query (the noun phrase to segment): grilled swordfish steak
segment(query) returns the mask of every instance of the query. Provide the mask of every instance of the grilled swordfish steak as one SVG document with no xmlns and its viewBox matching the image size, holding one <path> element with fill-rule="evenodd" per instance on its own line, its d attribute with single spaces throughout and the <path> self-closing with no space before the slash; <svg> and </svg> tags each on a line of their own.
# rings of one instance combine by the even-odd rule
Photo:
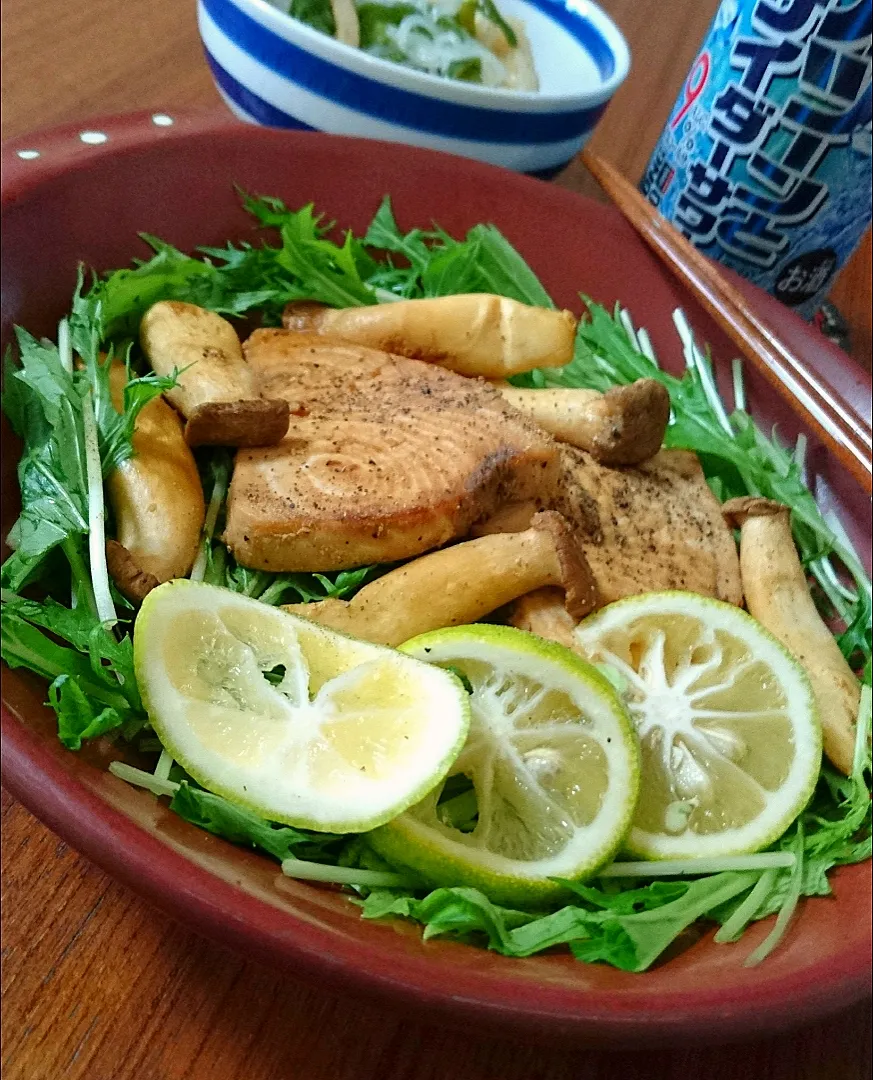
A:
<svg viewBox="0 0 873 1080">
<path fill-rule="evenodd" d="M 422 362 L 294 331 L 257 329 L 243 347 L 264 396 L 288 400 L 292 417 L 286 437 L 277 445 L 238 452 L 229 495 L 225 541 L 241 565 L 274 571 L 326 571 L 410 558 L 465 535 L 474 522 L 489 515 L 506 501 L 533 499 L 540 506 L 554 502 L 561 470 L 558 446 L 545 432 L 503 403 L 501 396 L 483 381 L 470 379 Z"/>
<path fill-rule="evenodd" d="M 558 504 L 576 525 L 577 539 L 594 575 L 601 605 L 642 592 L 674 589 L 691 591 L 739 605 L 743 598 L 736 543 L 722 516 L 720 504 L 708 486 L 696 454 L 680 450 L 663 450 L 637 467 L 604 467 L 583 451 L 570 447 L 563 447 L 564 493 Z"/>
</svg>

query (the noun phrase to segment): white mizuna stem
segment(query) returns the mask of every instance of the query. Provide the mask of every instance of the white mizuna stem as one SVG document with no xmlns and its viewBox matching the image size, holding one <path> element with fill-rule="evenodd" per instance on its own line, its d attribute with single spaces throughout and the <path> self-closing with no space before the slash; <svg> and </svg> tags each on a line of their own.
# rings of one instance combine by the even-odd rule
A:
<svg viewBox="0 0 873 1080">
<path fill-rule="evenodd" d="M 190 579 L 194 581 L 202 581 L 206 570 L 208 558 L 208 550 L 214 533 L 219 512 L 227 492 L 229 481 L 229 469 L 223 467 L 217 470 L 209 503 L 204 521 L 200 546 L 198 554 L 190 574 Z"/>
<path fill-rule="evenodd" d="M 88 487 L 89 556 L 93 590 L 98 616 L 101 622 L 116 623 L 117 616 L 111 594 L 106 559 L 104 492 L 96 422 L 93 406 L 92 392 L 88 389 L 83 402 L 83 420 L 86 472 Z"/>
<path fill-rule="evenodd" d="M 855 548 L 840 519 L 832 509 L 825 516 L 825 520 L 839 543 L 835 553 L 852 573 L 858 584 L 864 591 L 868 598 L 871 596 L 871 582 L 858 557 Z"/>
<path fill-rule="evenodd" d="M 758 881 L 742 903 L 716 933 L 714 939 L 718 943 L 735 942 L 741 935 L 748 924 L 755 916 L 760 908 L 763 901 L 774 885 L 777 875 L 777 870 L 772 868 L 763 872 Z"/>
<path fill-rule="evenodd" d="M 858 558 L 854 546 L 838 516 L 831 509 L 825 516 L 825 522 L 831 530 L 836 541 L 833 553 L 851 573 L 858 590 L 862 591 L 869 601 L 871 590 L 870 580 Z M 851 618 L 851 612 L 844 602 L 855 604 L 859 598 L 857 592 L 845 586 L 838 576 L 830 557 L 826 556 L 813 562 L 811 568 L 817 579 L 840 615 L 847 623 Z"/>
<path fill-rule="evenodd" d="M 378 303 L 390 303 L 404 300 L 404 297 L 397 295 L 389 290 L 378 287 L 374 289 L 374 293 L 377 299 Z"/>
<path fill-rule="evenodd" d="M 357 885 L 369 887 L 415 887 L 415 883 L 408 878 L 396 873 L 322 864 L 294 859 L 285 859 L 280 866 L 286 876 L 298 879 L 348 885 Z"/>
<path fill-rule="evenodd" d="M 68 320 L 65 316 L 59 321 L 57 335 L 57 346 L 60 363 L 66 372 L 72 374 L 73 368 L 73 354 Z M 78 606 L 78 597 L 75 582 L 72 588 L 70 605 L 73 610 Z M 53 344 L 49 339 L 43 339 L 43 343 L 49 346 Z"/>
<path fill-rule="evenodd" d="M 806 454 L 808 443 L 806 436 L 801 432 L 797 438 L 793 458 L 801 474 L 805 474 L 806 466 Z"/>
<path fill-rule="evenodd" d="M 743 373 L 743 362 L 740 357 L 735 357 L 732 361 L 732 376 L 733 382 L 734 404 L 735 410 L 740 411 L 747 411 L 746 406 L 747 406 Z"/>
<path fill-rule="evenodd" d="M 636 351 L 641 352 L 638 338 L 628 311 L 622 308 L 619 313 L 619 319 L 628 336 L 630 343 Z"/>
<path fill-rule="evenodd" d="M 868 759 L 869 751 L 868 746 L 871 733 L 871 719 L 873 719 L 873 688 L 867 685 L 862 685 L 858 715 L 856 725 L 856 739 L 853 758 L 852 771 L 853 777 L 859 775 Z"/>
<path fill-rule="evenodd" d="M 67 372 L 71 373 L 73 369 L 73 356 L 69 328 L 69 323 L 67 318 L 62 318 L 58 325 L 58 349 L 60 361 L 62 365 Z"/>
<path fill-rule="evenodd" d="M 703 355 L 698 348 L 694 340 L 692 331 L 682 310 L 677 308 L 673 313 L 673 321 L 682 343 L 687 366 L 697 371 L 711 408 L 716 415 L 725 431 L 733 437 L 734 432 L 731 426 L 711 371 Z"/>
<path fill-rule="evenodd" d="M 799 821 L 797 839 L 795 845 L 797 855 L 789 883 L 785 900 L 777 916 L 776 921 L 771 931 L 765 939 L 744 961 L 744 967 L 753 967 L 763 961 L 776 947 L 781 940 L 796 909 L 802 889 L 803 865 L 804 849 L 802 823 Z"/>
<path fill-rule="evenodd" d="M 657 877 L 710 874 L 731 871 L 761 870 L 793 867 L 796 858 L 792 852 L 764 852 L 745 856 L 729 856 L 718 858 L 665 860 L 661 861 L 617 862 L 608 865 L 599 871 L 597 876 L 603 878 L 640 877 Z"/>
<path fill-rule="evenodd" d="M 162 749 L 159 759 L 153 774 L 156 779 L 163 781 L 168 780 L 174 760 L 172 756 L 166 749 Z"/>
<path fill-rule="evenodd" d="M 829 557 L 825 556 L 814 561 L 813 569 L 820 571 L 819 581 L 825 587 L 822 577 L 826 578 L 832 589 L 827 589 L 828 594 L 843 617 L 848 618 L 849 613 L 833 596 L 831 590 L 839 596 L 853 604 L 858 602 L 858 596 L 855 592 L 844 585 L 840 580 Z"/>
<path fill-rule="evenodd" d="M 656 366 L 658 366 L 657 358 L 647 330 L 644 328 L 639 328 L 636 332 L 637 339 L 640 352 Z"/>
<path fill-rule="evenodd" d="M 109 764 L 109 771 L 117 777 L 135 786 L 147 789 L 157 796 L 173 796 L 179 789 L 180 785 L 165 779 L 161 779 L 152 774 L 128 765 L 119 761 L 114 761 Z"/>
</svg>

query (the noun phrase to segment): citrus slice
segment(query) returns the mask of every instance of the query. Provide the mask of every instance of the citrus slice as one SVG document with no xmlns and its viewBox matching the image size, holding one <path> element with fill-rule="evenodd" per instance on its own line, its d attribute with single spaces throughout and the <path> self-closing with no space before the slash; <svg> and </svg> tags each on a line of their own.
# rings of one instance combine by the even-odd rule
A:
<svg viewBox="0 0 873 1080">
<path fill-rule="evenodd" d="M 320 831 L 357 832 L 370 829 L 404 811 L 442 779 L 463 745 L 469 726 L 469 699 L 459 678 L 391 649 L 355 640 L 231 591 L 181 579 L 158 587 L 145 598 L 134 628 L 135 670 L 145 707 L 162 744 L 199 784 L 272 820 Z"/>
<path fill-rule="evenodd" d="M 374 848 L 390 861 L 413 868 L 434 885 L 471 885 L 484 890 L 491 899 L 505 903 L 534 903 L 560 896 L 562 889 L 551 877 L 578 879 L 592 874 L 616 852 L 630 823 L 638 787 L 638 750 L 629 716 L 610 684 L 592 667 L 565 648 L 516 629 L 482 624 L 433 631 L 401 645 L 402 652 L 460 672 L 471 690 L 472 722 L 468 739 L 447 780 L 406 813 L 369 835 Z"/>
<path fill-rule="evenodd" d="M 642 754 L 641 790 L 626 850 L 648 858 L 704 858 L 752 853 L 775 841 L 801 811 L 816 784 L 821 765 L 821 731 L 811 687 L 803 669 L 768 631 L 738 607 L 690 593 L 667 592 L 638 595 L 612 604 L 584 620 L 574 632 L 582 653 L 593 662 L 612 666 L 626 682 L 625 699 L 638 731 Z"/>
</svg>

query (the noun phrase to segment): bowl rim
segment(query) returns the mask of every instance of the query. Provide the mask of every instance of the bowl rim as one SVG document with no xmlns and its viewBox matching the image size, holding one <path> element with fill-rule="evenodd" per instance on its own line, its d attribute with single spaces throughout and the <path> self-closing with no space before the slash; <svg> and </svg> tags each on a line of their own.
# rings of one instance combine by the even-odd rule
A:
<svg viewBox="0 0 873 1080">
<path fill-rule="evenodd" d="M 402 91 L 417 92 L 427 97 L 477 108 L 512 110 L 514 103 L 520 112 L 570 111 L 595 107 L 609 101 L 628 75 L 631 64 L 630 49 L 622 32 L 611 16 L 592 0 L 546 0 L 556 6 L 562 6 L 568 14 L 590 25 L 610 51 L 614 62 L 614 71 L 594 88 L 573 93 L 555 94 L 484 87 L 423 72 L 377 57 L 329 37 L 279 9 L 267 0 L 219 0 L 246 14 L 262 27 L 295 44 L 298 37 L 315 56 L 383 85 Z M 554 23 L 542 0 L 520 0 L 529 3 Z M 198 7 L 212 18 L 209 5 L 218 0 L 198 0 Z"/>
<path fill-rule="evenodd" d="M 661 1001 L 632 988 L 586 991 L 538 984 L 536 1000 L 532 1000 L 523 983 L 478 975 L 475 967 L 454 970 L 451 991 L 430 976 L 431 962 L 422 957 L 393 955 L 389 971 L 381 947 L 317 927 L 219 877 L 150 833 L 68 770 L 8 707 L 4 696 L 0 710 L 2 730 L 1 780 L 14 797 L 88 858 L 193 930 L 264 962 L 362 994 L 376 993 L 399 1006 L 425 1007 L 442 1018 L 455 1021 L 462 1002 L 466 1028 L 473 1019 L 504 1027 L 509 1020 L 548 1034 L 630 1045 L 671 1040 L 679 1036 L 713 1043 L 796 1026 L 840 1010 L 870 995 L 869 952 L 848 941 L 842 951 L 815 959 L 802 971 L 771 975 L 750 994 L 748 988 L 711 986 L 667 993 Z M 223 110 L 208 113 L 173 110 L 177 121 L 172 128 L 153 126 L 154 111 L 92 121 L 87 127 L 111 130 L 114 137 L 100 146 L 84 146 L 75 137 L 86 125 L 71 124 L 16 138 L 3 146 L 2 207 L 10 209 L 42 184 L 69 172 L 90 170 L 94 158 L 104 154 L 132 155 L 155 142 L 244 130 L 255 140 L 307 146 L 350 138 L 322 133 L 276 131 L 238 123 Z M 475 175 L 533 192 L 540 181 L 478 162 L 453 157 L 458 166 Z M 21 147 L 39 143 L 46 149 L 40 164 L 15 158 Z M 869 384 L 869 378 L 849 357 L 834 351 L 835 364 Z M 396 144 L 354 138 L 371 152 L 398 153 Z M 437 151 L 403 146 L 405 156 L 432 158 Z M 563 191 L 562 198 L 592 202 L 577 194 Z M 602 213 L 621 219 L 614 207 L 600 207 Z M 764 295 L 749 285 L 751 295 Z"/>
</svg>

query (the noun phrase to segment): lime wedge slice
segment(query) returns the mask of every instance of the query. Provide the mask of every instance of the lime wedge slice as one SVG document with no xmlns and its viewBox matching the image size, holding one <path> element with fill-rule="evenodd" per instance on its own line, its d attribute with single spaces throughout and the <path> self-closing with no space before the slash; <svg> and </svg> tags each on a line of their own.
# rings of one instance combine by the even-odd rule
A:
<svg viewBox="0 0 873 1080">
<path fill-rule="evenodd" d="M 471 690 L 472 720 L 469 737 L 447 780 L 405 814 L 370 834 L 372 845 L 390 861 L 413 868 L 434 885 L 471 885 L 481 888 L 493 900 L 505 903 L 536 903 L 560 896 L 562 889 L 551 877 L 578 879 L 592 874 L 613 856 L 629 826 L 638 790 L 638 748 L 628 714 L 609 683 L 571 651 L 516 629 L 481 624 L 436 631 L 418 637 L 401 647 L 405 653 L 461 673 Z M 463 821 L 454 815 L 459 805 Z"/>
<path fill-rule="evenodd" d="M 612 666 L 626 682 L 625 698 L 639 734 L 642 753 L 642 787 L 626 849 L 647 858 L 706 858 L 751 853 L 769 845 L 785 831 L 811 796 L 821 765 L 821 732 L 814 697 L 805 672 L 774 637 L 745 612 L 728 604 L 686 592 L 649 593 L 619 601 L 584 620 L 574 632 L 582 653 L 593 662 Z"/>
<path fill-rule="evenodd" d="M 468 697 L 458 677 L 391 649 L 359 641 L 222 588 L 178 579 L 153 590 L 143 603 L 134 631 L 135 670 L 145 706 L 162 744 L 199 784 L 272 820 L 320 831 L 361 833 L 387 821 L 418 800 L 443 778 L 466 740 L 470 714 Z"/>
</svg>

